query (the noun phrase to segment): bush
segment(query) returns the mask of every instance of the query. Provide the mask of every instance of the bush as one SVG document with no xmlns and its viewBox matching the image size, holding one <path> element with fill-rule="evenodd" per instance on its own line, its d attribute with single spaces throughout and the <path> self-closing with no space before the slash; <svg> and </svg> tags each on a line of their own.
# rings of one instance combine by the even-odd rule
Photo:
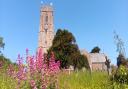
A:
<svg viewBox="0 0 128 89">
<path fill-rule="evenodd" d="M 128 68 L 124 67 L 126 66 L 120 65 L 120 67 L 118 68 L 116 73 L 115 76 L 114 80 L 118 83 L 124 84 L 128 84 Z"/>
</svg>

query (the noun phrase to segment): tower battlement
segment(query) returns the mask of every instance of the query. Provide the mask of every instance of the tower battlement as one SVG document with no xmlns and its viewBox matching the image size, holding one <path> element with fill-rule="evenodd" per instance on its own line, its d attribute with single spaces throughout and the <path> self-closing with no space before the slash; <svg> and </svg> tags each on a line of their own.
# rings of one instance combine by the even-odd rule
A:
<svg viewBox="0 0 128 89">
<path fill-rule="evenodd" d="M 53 6 L 49 5 L 42 5 L 41 8 L 41 12 L 49 11 L 53 12 Z"/>
</svg>

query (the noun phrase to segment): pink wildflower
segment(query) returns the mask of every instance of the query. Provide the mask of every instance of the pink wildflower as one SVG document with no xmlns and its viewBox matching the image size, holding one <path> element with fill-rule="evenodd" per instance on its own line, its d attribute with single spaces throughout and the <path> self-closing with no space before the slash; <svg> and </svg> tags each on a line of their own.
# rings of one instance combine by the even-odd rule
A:
<svg viewBox="0 0 128 89">
<path fill-rule="evenodd" d="M 34 88 L 36 84 L 34 80 L 30 80 L 30 84 L 32 88 Z"/>
</svg>

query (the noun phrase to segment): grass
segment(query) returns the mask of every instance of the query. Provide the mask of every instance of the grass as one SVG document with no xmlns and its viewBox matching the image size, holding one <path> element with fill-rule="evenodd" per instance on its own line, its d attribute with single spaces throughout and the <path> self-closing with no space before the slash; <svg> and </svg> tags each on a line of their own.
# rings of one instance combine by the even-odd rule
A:
<svg viewBox="0 0 128 89">
<path fill-rule="evenodd" d="M 14 82 L 16 81 L 10 78 L 10 77 L 5 74 L 7 73 L 2 73 L 1 71 L 0 76 L 0 89 L 15 89 L 16 83 Z"/>
<path fill-rule="evenodd" d="M 70 75 L 68 75 L 61 73 L 59 77 L 59 83 L 60 89 L 112 89 L 111 82 L 110 83 L 109 78 L 107 74 L 108 73 L 102 72 L 92 72 L 92 74 L 91 74 L 88 72 L 75 72 Z"/>
</svg>

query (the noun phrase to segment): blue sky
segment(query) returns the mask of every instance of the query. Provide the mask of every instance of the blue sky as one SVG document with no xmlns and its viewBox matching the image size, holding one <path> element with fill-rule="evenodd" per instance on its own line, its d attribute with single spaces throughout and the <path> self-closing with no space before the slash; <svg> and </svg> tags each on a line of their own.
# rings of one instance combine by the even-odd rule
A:
<svg viewBox="0 0 128 89">
<path fill-rule="evenodd" d="M 127 48 L 128 42 L 128 0 L 42 0 L 44 3 L 48 3 L 52 2 L 53 3 L 54 11 L 54 27 L 56 32 L 58 28 L 67 29 L 74 34 L 75 37 L 78 45 L 80 49 L 85 49 L 90 52 L 91 50 L 94 46 L 98 46 L 101 48 L 101 52 L 103 52 L 110 58 L 112 63 L 116 64 L 116 58 L 117 56 L 116 47 L 114 43 L 113 35 L 113 31 L 116 30 L 117 34 L 122 38 L 125 43 L 125 48 L 127 53 L 128 49 L 128 46 Z M 4 37 L 4 40 L 6 44 L 5 48 L 4 53 L 5 56 L 12 59 L 13 62 L 15 62 L 18 54 L 20 53 L 23 56 L 25 56 L 25 49 L 28 48 L 30 49 L 30 53 L 34 54 L 36 50 L 38 42 L 39 21 L 40 19 L 40 10 L 41 0 L 4 0 L 0 0 L 0 36 Z"/>
</svg>

